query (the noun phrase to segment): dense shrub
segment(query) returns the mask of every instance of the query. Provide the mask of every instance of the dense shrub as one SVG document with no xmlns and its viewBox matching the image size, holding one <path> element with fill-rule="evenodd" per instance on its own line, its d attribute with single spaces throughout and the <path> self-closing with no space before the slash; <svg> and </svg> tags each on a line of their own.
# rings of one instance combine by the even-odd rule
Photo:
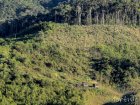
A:
<svg viewBox="0 0 140 105">
<path fill-rule="evenodd" d="M 125 86 L 130 82 L 131 78 L 136 78 L 138 73 L 139 73 L 138 70 L 138 68 L 135 63 L 131 61 L 128 59 L 119 59 L 109 58 L 111 59 L 107 58 L 103 58 L 99 59 L 93 59 L 93 66 L 92 64 L 93 69 L 94 69 L 99 72 L 102 72 L 104 76 L 109 76 L 111 82 L 112 81 L 114 83 L 119 84 L 121 86 Z M 112 70 L 110 71 L 109 69 L 110 69 Z M 107 68 L 110 67 L 111 67 L 111 68 Z M 110 75 L 107 75 L 108 74 Z"/>
</svg>

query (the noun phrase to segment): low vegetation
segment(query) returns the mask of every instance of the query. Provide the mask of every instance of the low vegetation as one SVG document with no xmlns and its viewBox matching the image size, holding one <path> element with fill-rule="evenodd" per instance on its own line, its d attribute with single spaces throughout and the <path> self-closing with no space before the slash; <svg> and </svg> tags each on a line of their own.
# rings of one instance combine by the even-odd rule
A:
<svg viewBox="0 0 140 105">
<path fill-rule="evenodd" d="M 67 24 L 60 24 L 44 22 L 35 25 L 41 27 L 40 31 L 32 33 L 28 33 L 28 29 L 22 32 L 22 38 L 20 35 L 15 37 L 11 36 L 6 38 L 2 37 L 0 39 L 0 93 L 0 105 L 6 105 L 8 104 L 13 105 L 22 104 L 31 105 L 29 104 L 38 105 L 101 105 L 111 101 L 111 102 L 116 101 L 116 102 L 121 98 L 123 91 L 122 87 L 126 88 L 126 90 L 133 89 L 137 90 L 139 86 L 139 71 L 140 45 L 139 41 L 140 39 L 139 28 L 124 26 L 111 25 L 107 25 L 81 26 L 75 25 L 71 26 Z M 90 87 L 78 87 L 75 85 L 83 82 L 87 83 Z M 93 88 L 92 85 L 97 82 L 100 88 Z M 96 99 L 99 97 L 101 100 Z M 113 99 L 119 99 L 117 100 L 111 100 Z"/>
</svg>

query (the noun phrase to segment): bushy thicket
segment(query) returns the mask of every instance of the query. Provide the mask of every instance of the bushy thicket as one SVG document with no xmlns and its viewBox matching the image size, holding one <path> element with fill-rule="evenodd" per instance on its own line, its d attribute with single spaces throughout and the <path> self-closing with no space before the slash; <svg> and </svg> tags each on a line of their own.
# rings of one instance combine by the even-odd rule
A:
<svg viewBox="0 0 140 105">
<path fill-rule="evenodd" d="M 55 68 L 53 69 L 54 64 L 50 62 L 54 62 L 60 59 L 61 59 L 59 53 L 56 49 L 56 48 L 51 47 L 47 49 L 49 50 L 44 49 L 40 49 L 39 44 L 40 43 L 30 43 L 26 44 L 26 43 L 19 42 L 11 45 L 7 44 L 0 47 L 1 51 L 0 52 L 0 84 L 1 82 L 0 89 L 0 104 L 3 105 L 8 104 L 12 105 L 21 104 L 31 105 L 29 104 L 38 105 L 84 105 L 83 100 L 83 92 L 76 88 L 75 89 L 75 84 L 71 83 L 68 81 L 61 79 L 66 77 L 58 78 L 57 79 L 58 73 L 54 71 L 60 68 Z M 46 50 L 50 56 L 51 57 L 47 59 L 43 54 Z"/>
<path fill-rule="evenodd" d="M 85 100 L 85 92 L 89 91 L 88 96 L 91 92 L 91 94 L 99 95 L 99 92 L 102 92 L 102 95 L 109 96 L 113 94 L 111 93 L 105 94 L 107 90 L 97 89 L 92 88 L 93 82 L 93 77 L 98 83 L 102 82 L 107 83 L 109 80 L 109 85 L 115 84 L 115 85 L 132 87 L 131 79 L 139 78 L 139 59 L 140 55 L 139 44 L 139 39 L 138 28 L 134 28 L 114 26 L 81 26 L 75 25 L 71 26 L 67 24 L 60 24 L 44 22 L 44 23 L 37 24 L 23 31 L 15 37 L 8 38 L 0 38 L 0 84 L 0 101 L 2 105 L 9 104 L 34 104 L 41 105 L 39 104 L 48 105 L 86 105 Z M 86 88 L 76 87 L 76 83 L 81 83 L 86 82 L 90 86 Z M 115 28 L 115 31 L 111 30 Z M 101 78 L 102 81 L 100 81 L 100 76 Z M 34 27 L 36 30 L 35 32 Z"/>
<path fill-rule="evenodd" d="M 93 69 L 94 69 L 100 73 L 102 73 L 103 76 L 108 77 L 103 79 L 109 79 L 110 83 L 112 83 L 112 82 L 116 84 L 120 87 L 127 87 L 125 88 L 129 87 L 129 83 L 132 78 L 134 79 L 138 77 L 139 75 L 139 66 L 136 66 L 138 65 L 134 62 L 131 61 L 133 60 L 127 59 L 118 59 L 114 58 L 116 59 L 112 58 L 103 58 L 99 59 L 93 59 Z"/>
</svg>

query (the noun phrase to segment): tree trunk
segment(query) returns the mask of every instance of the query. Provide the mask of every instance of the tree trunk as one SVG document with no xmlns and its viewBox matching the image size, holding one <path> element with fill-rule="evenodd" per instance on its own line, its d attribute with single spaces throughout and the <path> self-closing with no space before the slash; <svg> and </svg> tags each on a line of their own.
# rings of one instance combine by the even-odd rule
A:
<svg viewBox="0 0 140 105">
<path fill-rule="evenodd" d="M 120 22 L 120 11 L 119 10 L 115 12 L 117 13 L 114 15 L 116 15 L 115 20 L 116 20 L 116 24 L 119 24 Z"/>
<path fill-rule="evenodd" d="M 77 24 L 80 25 L 81 25 L 81 22 L 82 10 L 80 5 L 77 5 Z"/>
<path fill-rule="evenodd" d="M 96 24 L 100 23 L 99 22 L 99 15 L 97 11 L 96 13 Z"/>
<path fill-rule="evenodd" d="M 55 9 L 55 14 L 54 21 L 57 22 L 57 11 Z"/>
<path fill-rule="evenodd" d="M 89 7 L 87 15 L 87 25 L 92 25 L 92 7 Z"/>
<path fill-rule="evenodd" d="M 104 26 L 105 22 L 105 12 L 106 11 L 102 10 L 102 23 Z"/>
</svg>

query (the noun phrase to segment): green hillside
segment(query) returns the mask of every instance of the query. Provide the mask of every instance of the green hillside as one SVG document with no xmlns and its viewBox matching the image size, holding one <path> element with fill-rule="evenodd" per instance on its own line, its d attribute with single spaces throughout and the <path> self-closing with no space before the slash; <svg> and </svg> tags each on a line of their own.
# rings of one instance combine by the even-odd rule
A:
<svg viewBox="0 0 140 105">
<path fill-rule="evenodd" d="M 0 38 L 0 101 L 0 105 L 102 105 L 108 102 L 113 101 L 113 98 L 117 102 L 123 95 L 131 89 L 138 90 L 140 82 L 139 78 L 140 62 L 140 28 L 124 26 L 112 25 L 105 25 L 81 26 L 75 25 L 71 26 L 66 24 L 62 24 L 50 23 L 45 22 L 34 26 L 35 28 L 42 26 L 42 30 L 36 33 L 23 35 L 27 32 L 32 30 L 27 30 L 22 33 L 22 37 L 18 36 L 6 38 Z M 83 86 L 78 86 L 75 84 L 80 84 L 84 82 L 89 85 L 89 87 Z M 99 85 L 99 88 L 93 88 L 92 85 L 96 83 Z M 124 90 L 121 88 L 127 88 Z"/>
<path fill-rule="evenodd" d="M 0 0 L 0 105 L 140 105 L 140 30 L 140 0 Z"/>
</svg>

